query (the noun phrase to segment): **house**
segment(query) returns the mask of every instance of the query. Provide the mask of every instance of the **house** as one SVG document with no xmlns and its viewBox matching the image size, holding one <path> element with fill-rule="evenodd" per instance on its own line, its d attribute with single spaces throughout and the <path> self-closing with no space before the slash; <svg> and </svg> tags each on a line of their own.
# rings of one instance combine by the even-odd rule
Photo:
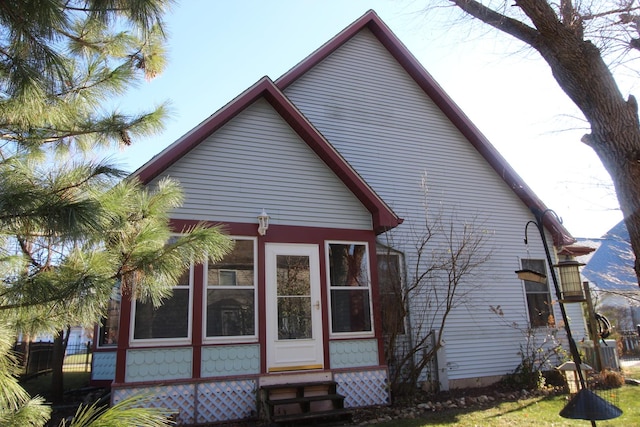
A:
<svg viewBox="0 0 640 427">
<path fill-rule="evenodd" d="M 404 346 L 438 328 L 445 344 L 438 352 L 436 363 L 420 372 L 423 381 L 437 381 L 442 389 L 488 384 L 511 372 L 520 364 L 523 345 L 533 343 L 532 329 L 542 337 L 557 329 L 559 315 L 548 285 L 523 282 L 513 272 L 525 266 L 548 271 L 543 244 L 534 234 L 524 246 L 525 224 L 533 218 L 531 210 L 547 211 L 544 205 L 374 12 L 368 12 L 277 80 L 264 77 L 135 172 L 136 176 L 151 188 L 166 176 L 180 181 L 185 195 L 185 205 L 171 213 L 176 232 L 200 220 L 223 225 L 236 242 L 235 250 L 222 261 L 193 266 L 176 287 L 173 297 L 159 310 L 116 296 L 93 359 L 92 380 L 111 384 L 114 403 L 138 391 L 156 394 L 159 404 L 180 409 L 180 423 L 205 423 L 247 418 L 262 410 L 255 393 L 284 385 L 334 383 L 345 408 L 389 403 L 389 369 L 385 356 L 382 311 L 389 308 L 383 273 L 393 271 L 401 286 L 415 284 L 426 256 L 448 255 L 470 229 L 484 237 L 485 246 L 476 248 L 482 260 L 461 279 L 456 303 L 448 306 L 446 324 L 433 320 L 442 319 L 440 289 L 446 293 L 448 270 L 420 276 L 427 279 L 411 296 L 397 331 Z M 545 215 L 546 237 L 557 249 L 574 241 L 555 215 Z M 433 216 L 440 218 L 441 229 L 421 251 L 416 251 Z M 569 311 L 575 338 L 582 338 L 585 330 L 580 309 L 574 304 Z M 268 228 L 259 227 L 258 216 L 269 218 Z M 385 268 L 383 258 L 398 268 Z"/>
<path fill-rule="evenodd" d="M 623 221 L 622 220 L 600 238 L 586 239 L 579 239 L 579 244 L 594 248 L 595 252 L 583 257 L 578 257 L 579 261 L 586 264 L 582 271 L 582 276 L 588 281 L 597 304 L 598 311 L 605 312 L 615 324 L 616 329 L 622 331 L 635 330 L 640 321 L 640 309 L 638 301 L 640 300 L 640 290 L 633 267 L 635 258 L 632 250 L 628 231 Z"/>
</svg>

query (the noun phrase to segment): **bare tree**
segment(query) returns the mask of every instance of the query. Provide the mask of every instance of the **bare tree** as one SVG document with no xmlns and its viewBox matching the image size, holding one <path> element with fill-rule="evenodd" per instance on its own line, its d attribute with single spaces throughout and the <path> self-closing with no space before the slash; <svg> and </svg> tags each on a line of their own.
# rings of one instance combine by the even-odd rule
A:
<svg viewBox="0 0 640 427">
<path fill-rule="evenodd" d="M 624 63 L 628 68 L 640 49 L 640 4 L 635 0 L 503 0 L 487 1 L 465 0 L 448 0 L 449 4 L 456 6 L 465 13 L 521 41 L 538 52 L 549 65 L 558 84 L 581 111 L 590 125 L 590 133 L 583 136 L 582 141 L 594 150 L 611 176 L 630 237 L 635 258 L 634 269 L 640 282 L 640 128 L 637 102 L 633 94 L 625 99 L 612 73 L 612 66 Z"/>
<path fill-rule="evenodd" d="M 545 385 L 544 372 L 552 371 L 561 362 L 569 358 L 568 352 L 562 345 L 562 339 L 559 335 L 560 329 L 556 327 L 542 327 L 531 325 L 530 321 L 523 316 L 520 322 L 506 320 L 503 308 L 499 305 L 495 306 L 489 305 L 490 311 L 497 315 L 499 323 L 518 332 L 522 337 L 518 354 L 521 360 L 517 367 L 503 379 L 505 383 L 518 388 L 537 389 Z"/>
<path fill-rule="evenodd" d="M 454 213 L 449 217 L 440 214 L 433 218 L 426 217 L 422 230 L 413 230 L 415 246 L 410 252 L 407 264 L 411 266 L 404 286 L 396 263 L 392 262 L 393 242 L 389 242 L 387 254 L 378 256 L 381 262 L 379 279 L 381 283 L 383 304 L 382 316 L 385 341 L 385 356 L 390 368 L 390 380 L 394 389 L 415 390 L 426 369 L 434 360 L 438 352 L 443 346 L 443 337 L 447 321 L 455 308 L 471 303 L 471 295 L 481 287 L 482 280 L 478 279 L 482 272 L 482 266 L 490 259 L 491 251 L 488 243 L 491 235 L 476 217 L 469 221 L 460 220 Z"/>
</svg>

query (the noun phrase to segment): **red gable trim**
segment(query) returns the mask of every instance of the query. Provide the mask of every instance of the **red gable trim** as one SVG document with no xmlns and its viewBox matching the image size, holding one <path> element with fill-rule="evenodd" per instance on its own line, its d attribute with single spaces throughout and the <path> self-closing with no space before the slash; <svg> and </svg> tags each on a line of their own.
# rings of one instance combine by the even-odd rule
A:
<svg viewBox="0 0 640 427">
<path fill-rule="evenodd" d="M 283 91 L 296 80 L 327 57 L 364 28 L 369 29 L 408 73 L 486 160 L 524 203 L 530 208 L 536 208 L 542 211 L 547 210 L 544 204 L 479 130 L 438 84 L 374 11 L 370 10 L 344 30 L 278 79 L 275 84 Z M 554 244 L 559 247 L 573 243 L 575 240 L 562 224 L 550 215 L 546 217 L 544 223 L 553 236 Z"/>
<path fill-rule="evenodd" d="M 344 159 L 304 117 L 268 77 L 263 77 L 257 83 L 188 133 L 132 174 L 139 178 L 144 184 L 148 183 L 209 136 L 258 99 L 263 97 L 290 126 L 342 181 L 359 200 L 372 214 L 374 229 L 378 234 L 395 227 L 403 222 L 377 195 Z"/>
</svg>

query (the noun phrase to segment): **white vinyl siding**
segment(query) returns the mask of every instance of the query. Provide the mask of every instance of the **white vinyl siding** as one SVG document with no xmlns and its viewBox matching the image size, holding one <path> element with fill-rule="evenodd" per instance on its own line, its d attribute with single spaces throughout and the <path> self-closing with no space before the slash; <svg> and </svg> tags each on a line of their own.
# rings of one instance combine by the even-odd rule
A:
<svg viewBox="0 0 640 427">
<path fill-rule="evenodd" d="M 185 204 L 172 213 L 172 218 L 250 223 L 257 222 L 256 216 L 264 209 L 269 213 L 271 225 L 314 226 L 364 230 L 372 228 L 371 214 L 337 177 L 265 100 L 259 99 L 170 167 L 158 178 L 169 176 L 179 180 L 185 195 Z"/>
<path fill-rule="evenodd" d="M 441 215 L 443 220 L 456 224 L 475 223 L 489 238 L 490 261 L 477 271 L 473 279 L 464 285 L 470 291 L 467 303 L 454 309 L 445 326 L 446 348 L 449 380 L 507 374 L 520 363 L 519 351 L 528 322 L 526 302 L 522 283 L 513 272 L 519 269 L 519 257 L 527 257 L 544 258 L 543 246 L 531 235 L 528 250 L 523 243 L 525 222 L 533 217 L 528 209 L 487 162 L 370 32 L 366 28 L 287 88 L 285 93 L 303 113 L 337 149 L 384 201 L 405 221 L 401 226 L 380 238 L 381 243 L 389 244 L 406 254 L 407 272 L 413 272 L 416 260 L 415 239 L 425 220 L 425 200 L 431 218 Z M 413 298 L 411 318 L 414 327 L 421 322 L 420 316 L 426 306 L 423 293 L 422 298 Z M 574 325 L 574 337 L 579 340 L 584 334 L 581 324 Z M 445 250 L 444 241 L 432 241 L 430 248 Z M 505 315 L 499 316 L 490 309 L 499 305 Z"/>
</svg>

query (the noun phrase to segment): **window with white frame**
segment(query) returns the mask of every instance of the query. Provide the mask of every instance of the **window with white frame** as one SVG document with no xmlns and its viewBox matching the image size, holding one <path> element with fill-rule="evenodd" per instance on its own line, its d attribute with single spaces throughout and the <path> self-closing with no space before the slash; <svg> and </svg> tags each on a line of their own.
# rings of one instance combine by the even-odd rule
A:
<svg viewBox="0 0 640 427">
<path fill-rule="evenodd" d="M 540 283 L 526 280 L 524 281 L 530 324 L 533 327 L 555 326 L 555 321 L 550 293 L 547 281 Z M 522 269 L 527 269 L 542 273 L 547 274 L 546 262 L 541 259 L 521 259 Z"/>
<path fill-rule="evenodd" d="M 256 294 L 255 279 L 255 239 L 235 239 L 234 249 L 218 261 L 209 260 L 206 271 L 206 284 L 205 333 L 207 338 L 236 337 L 242 337 L 255 336 L 255 298 Z"/>
<path fill-rule="evenodd" d="M 177 283 L 173 288 L 172 295 L 164 301 L 161 306 L 155 308 L 152 302 L 146 302 L 136 301 L 134 309 L 134 316 L 133 339 L 137 340 L 160 339 L 183 340 L 188 339 L 190 335 L 190 297 L 192 285 L 193 271 L 193 266 L 183 273 Z"/>
<path fill-rule="evenodd" d="M 329 283 L 331 307 L 331 323 L 332 333 L 357 333 L 372 332 L 371 299 L 370 279 L 367 244 L 336 242 L 328 244 L 328 253 Z"/>
</svg>

